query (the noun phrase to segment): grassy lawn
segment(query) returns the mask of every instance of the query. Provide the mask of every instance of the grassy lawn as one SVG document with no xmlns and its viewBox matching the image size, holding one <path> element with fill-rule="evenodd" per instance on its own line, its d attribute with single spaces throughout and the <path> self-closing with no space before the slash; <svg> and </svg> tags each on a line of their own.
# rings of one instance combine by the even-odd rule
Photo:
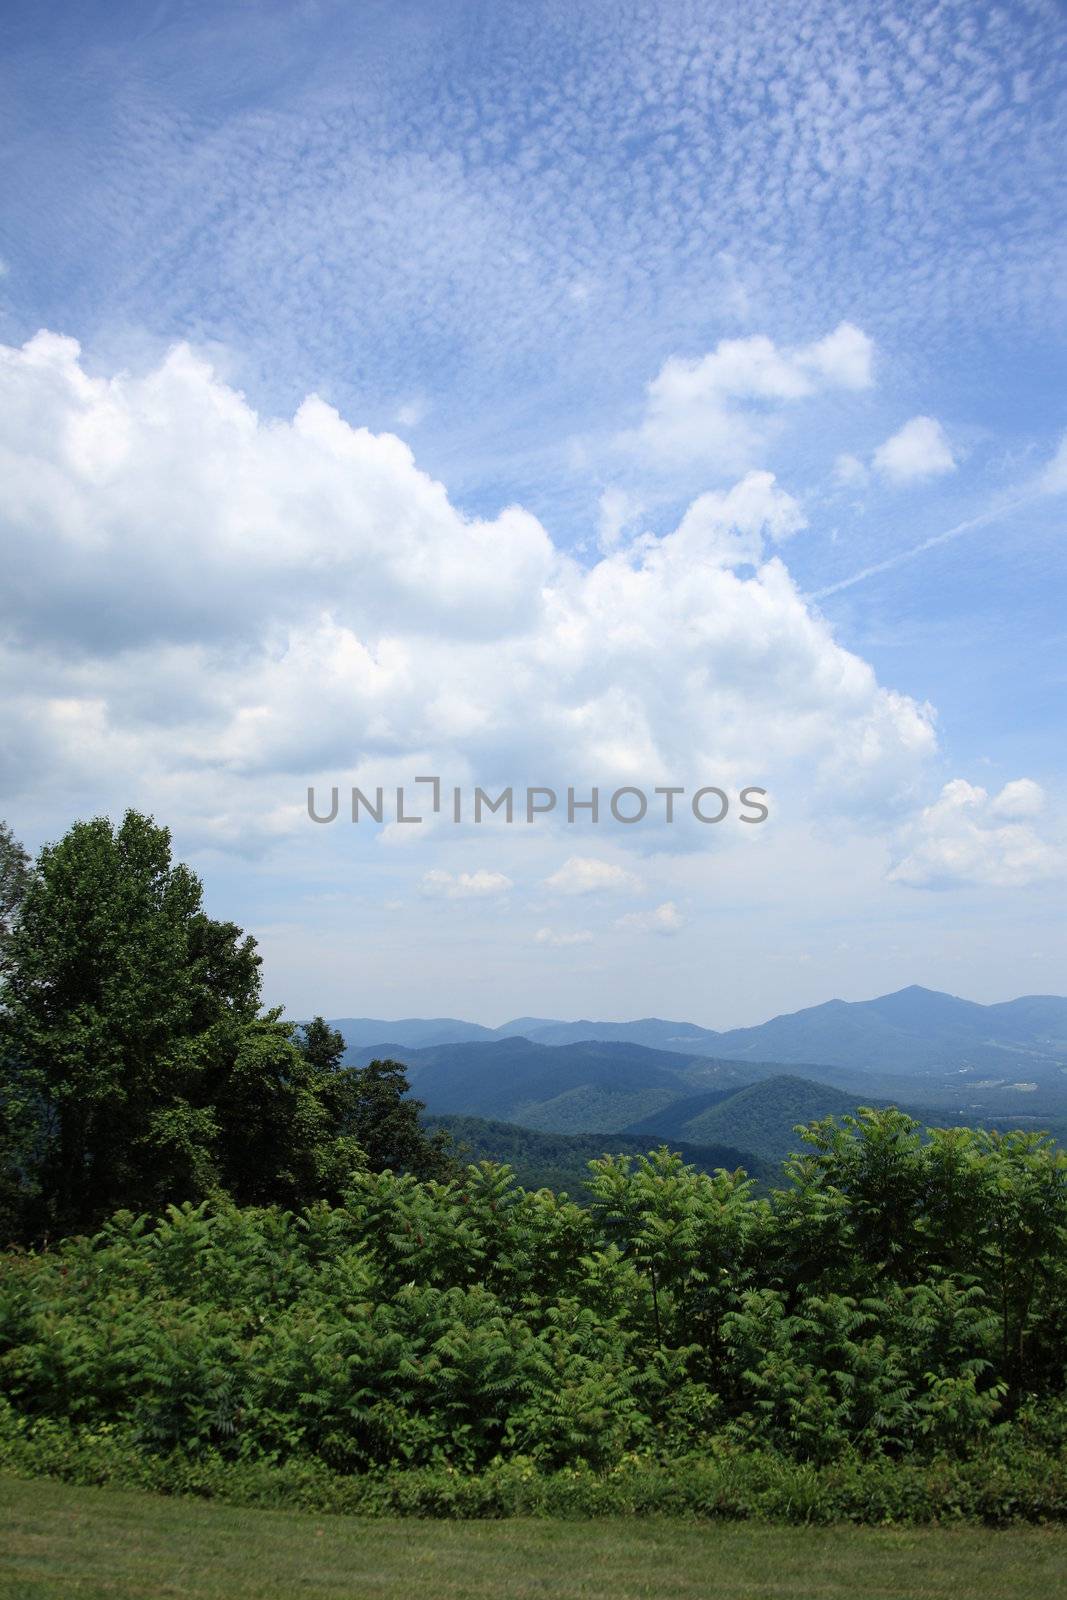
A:
<svg viewBox="0 0 1067 1600">
<path fill-rule="evenodd" d="M 659 1520 L 449 1522 L 387 1521 L 237 1509 L 217 1504 L 0 1478 L 0 1595 L 6 1600 L 64 1600 L 68 1597 L 188 1597 L 192 1600 L 279 1600 L 356 1597 L 378 1600 L 452 1600 L 499 1597 L 536 1600 L 750 1600 L 895 1600 L 899 1597 L 962 1600 L 1047 1600 L 1067 1591 L 1067 1530 L 954 1530 L 798 1529 L 739 1524 L 699 1525 Z"/>
</svg>

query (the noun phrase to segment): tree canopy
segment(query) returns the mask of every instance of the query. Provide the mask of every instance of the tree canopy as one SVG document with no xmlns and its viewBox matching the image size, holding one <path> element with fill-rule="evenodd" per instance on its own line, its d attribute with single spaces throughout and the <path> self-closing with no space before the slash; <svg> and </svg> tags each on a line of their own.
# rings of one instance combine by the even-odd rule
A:
<svg viewBox="0 0 1067 1600">
<path fill-rule="evenodd" d="M 9 847 L 1 882 L 19 891 L 19 915 L 5 922 L 5 972 L 0 997 L 0 1109 L 8 1232 L 63 1233 L 89 1226 L 119 1207 L 157 1209 L 176 1197 L 227 1196 L 242 1203 L 297 1202 L 335 1194 L 358 1158 L 359 1140 L 370 1140 L 370 1155 L 425 1174 L 441 1168 L 441 1144 L 422 1135 L 401 1067 L 377 1063 L 363 1075 L 340 1065 L 343 1042 L 319 1017 L 299 1030 L 261 1007 L 260 959 L 252 936 L 203 912 L 201 882 L 187 866 L 172 861 L 169 831 L 131 810 L 116 828 L 106 817 L 75 824 L 58 843 L 43 848 L 34 871 Z"/>
<path fill-rule="evenodd" d="M 9 825 L 0 820 L 0 983 L 7 969 L 7 948 L 23 900 L 31 879 L 30 857 L 15 837 Z"/>
</svg>

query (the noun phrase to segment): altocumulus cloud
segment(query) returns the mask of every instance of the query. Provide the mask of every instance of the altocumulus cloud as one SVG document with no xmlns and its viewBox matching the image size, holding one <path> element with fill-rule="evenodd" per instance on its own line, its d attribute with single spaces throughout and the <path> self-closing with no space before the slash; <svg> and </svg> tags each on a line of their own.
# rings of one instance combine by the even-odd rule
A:
<svg viewBox="0 0 1067 1600">
<path fill-rule="evenodd" d="M 778 548 L 805 525 L 801 508 L 768 472 L 749 472 L 730 490 L 700 495 L 671 533 L 636 536 L 585 567 L 557 546 L 536 517 L 515 506 L 483 520 L 463 515 L 398 438 L 352 426 L 326 403 L 311 396 L 290 420 L 263 419 L 186 346 L 144 375 L 89 376 L 73 341 L 42 333 L 22 349 L 0 348 L 0 512 L 9 579 L 0 597 L 5 723 L 13 792 L 63 781 L 107 801 L 138 795 L 227 839 L 306 827 L 299 802 L 306 782 L 372 781 L 382 766 L 471 775 L 476 782 L 739 783 L 772 780 L 776 801 L 802 813 L 889 810 L 919 791 L 935 739 L 931 709 L 878 683 L 870 664 L 837 643 L 827 622 L 797 590 Z M 866 382 L 868 354 L 855 331 L 840 330 L 818 345 L 784 354 L 771 347 L 719 353 L 717 392 L 786 394 L 812 384 Z"/>
</svg>

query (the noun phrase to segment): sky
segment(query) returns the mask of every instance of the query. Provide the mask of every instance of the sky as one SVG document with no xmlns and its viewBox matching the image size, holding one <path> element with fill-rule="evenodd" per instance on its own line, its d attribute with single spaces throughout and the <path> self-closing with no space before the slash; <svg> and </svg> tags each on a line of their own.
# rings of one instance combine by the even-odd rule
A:
<svg viewBox="0 0 1067 1600">
<path fill-rule="evenodd" d="M 207 909 L 253 931 L 264 954 L 264 997 L 293 1015 L 671 1017 L 728 1028 L 838 996 L 856 1000 L 917 982 L 984 1002 L 1065 990 L 1067 875 L 1067 439 L 1063 150 L 1067 145 L 1062 10 L 1053 3 L 537 2 L 7 3 L 0 26 L 0 813 L 33 850 L 84 816 L 149 810 L 204 879 Z M 650 798 L 642 822 L 614 821 L 609 798 L 624 786 Z M 513 790 L 517 813 L 472 816 L 474 789 Z M 349 820 L 351 787 L 384 795 L 382 822 Z M 692 794 L 721 788 L 729 810 L 716 824 L 693 817 Z M 526 822 L 527 788 L 553 788 L 558 806 Z M 765 790 L 766 820 L 744 821 L 744 788 Z M 565 809 L 598 789 L 601 815 Z M 659 787 L 684 790 L 668 824 Z M 421 823 L 395 820 L 396 787 Z M 417 776 L 441 778 L 440 810 Z"/>
</svg>

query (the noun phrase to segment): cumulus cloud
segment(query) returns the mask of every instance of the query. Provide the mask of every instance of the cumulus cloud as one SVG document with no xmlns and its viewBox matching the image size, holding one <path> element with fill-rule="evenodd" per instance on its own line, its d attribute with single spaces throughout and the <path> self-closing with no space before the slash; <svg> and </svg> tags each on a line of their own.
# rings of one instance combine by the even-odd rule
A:
<svg viewBox="0 0 1067 1600">
<path fill-rule="evenodd" d="M 777 486 L 772 473 L 752 471 L 727 492 L 708 491 L 697 498 L 686 512 L 674 536 L 677 551 L 684 556 L 688 551 L 694 561 L 716 562 L 729 567 L 758 564 L 764 556 L 767 538 L 776 545 L 806 526 L 806 520 L 797 502 Z M 654 548 L 650 539 L 645 549 Z"/>
<path fill-rule="evenodd" d="M 304 825 L 286 803 L 312 783 L 403 781 L 432 770 L 486 784 L 750 783 L 770 777 L 783 797 L 792 783 L 804 806 L 885 805 L 915 785 L 935 744 L 931 710 L 879 684 L 869 664 L 837 643 L 828 624 L 800 595 L 778 551 L 803 525 L 803 511 L 769 473 L 751 472 L 729 490 L 700 496 L 670 533 L 637 535 L 584 568 L 558 548 L 535 517 L 515 506 L 490 519 L 465 517 L 399 439 L 352 426 L 321 400 L 307 399 L 291 421 L 264 419 L 186 347 L 143 376 L 89 377 L 72 341 L 41 334 L 22 350 L 0 349 L 0 529 L 8 580 L 0 591 L 0 668 L 9 790 L 42 793 L 66 782 L 84 804 L 116 794 L 205 819 L 226 847 Z M 797 382 L 848 363 L 833 351 L 785 361 Z"/>
<path fill-rule="evenodd" d="M 793 352 L 793 359 L 802 370 L 806 369 L 814 374 L 828 386 L 857 390 L 869 387 L 873 381 L 872 365 L 874 347 L 870 338 L 854 325 L 844 322 L 822 340 Z"/>
<path fill-rule="evenodd" d="M 793 349 L 781 349 L 764 334 L 721 341 L 714 350 L 696 360 L 671 356 L 648 386 L 645 418 L 637 432 L 623 437 L 627 446 L 638 446 L 647 456 L 668 463 L 700 459 L 728 471 L 743 471 L 767 435 L 768 423 L 775 409 L 829 388 L 862 389 L 872 384 L 873 344 L 866 334 L 851 324 L 844 323 L 818 342 Z"/>
<path fill-rule="evenodd" d="M 968 883 L 999 887 L 1021 886 L 1061 874 L 1067 865 L 1063 849 L 1039 834 L 1031 822 L 1046 808 L 1043 789 L 1031 779 L 1019 779 L 1008 784 L 995 795 L 962 779 L 955 779 L 944 786 L 938 799 L 905 828 L 900 841 L 903 854 L 889 874 L 891 881 L 916 887 L 939 888 Z"/>
<path fill-rule="evenodd" d="M 1010 819 L 1033 818 L 1046 809 L 1047 801 L 1043 788 L 1033 780 L 1023 778 L 1009 782 L 990 802 L 990 810 L 993 815 Z"/>
<path fill-rule="evenodd" d="M 951 472 L 955 469 L 956 461 L 942 425 L 932 417 L 920 415 L 912 418 L 895 434 L 885 441 L 874 453 L 873 466 L 891 483 L 903 485 Z"/>
<path fill-rule="evenodd" d="M 560 948 L 564 948 L 593 943 L 594 935 L 589 929 L 566 931 L 556 930 L 549 927 L 541 927 L 534 933 L 534 941 L 541 945 Z"/>
<path fill-rule="evenodd" d="M 616 920 L 616 926 L 622 929 L 666 935 L 677 933 L 684 925 L 684 920 L 675 902 L 667 901 L 651 910 L 627 914 Z"/>
<path fill-rule="evenodd" d="M 554 892 L 569 895 L 581 895 L 608 892 L 628 892 L 640 887 L 640 881 L 634 874 L 619 864 L 592 857 L 570 856 L 559 869 L 545 880 L 546 886 Z"/>
<path fill-rule="evenodd" d="M 5 538 L 19 548 L 19 575 L 6 585 L 3 611 L 9 624 L 96 648 L 120 648 L 144 638 L 226 639 L 280 614 L 290 618 L 329 606 L 366 634 L 382 613 L 404 620 L 404 631 L 494 638 L 536 624 L 543 586 L 557 564 L 553 545 L 535 517 L 511 507 L 491 521 L 465 518 L 451 506 L 443 487 L 416 468 L 410 448 L 395 436 L 351 427 L 319 397 L 306 398 L 290 424 L 264 421 L 187 346 L 178 346 L 146 377 L 91 378 L 83 371 L 76 342 L 42 332 L 19 351 L 0 347 L 0 393 L 6 420 L 0 442 Z"/>
<path fill-rule="evenodd" d="M 422 878 L 421 887 L 423 893 L 430 896 L 438 896 L 450 899 L 480 898 L 502 894 L 513 887 L 512 880 L 502 873 L 483 869 L 455 874 L 439 869 L 433 869 L 426 872 Z"/>
</svg>

